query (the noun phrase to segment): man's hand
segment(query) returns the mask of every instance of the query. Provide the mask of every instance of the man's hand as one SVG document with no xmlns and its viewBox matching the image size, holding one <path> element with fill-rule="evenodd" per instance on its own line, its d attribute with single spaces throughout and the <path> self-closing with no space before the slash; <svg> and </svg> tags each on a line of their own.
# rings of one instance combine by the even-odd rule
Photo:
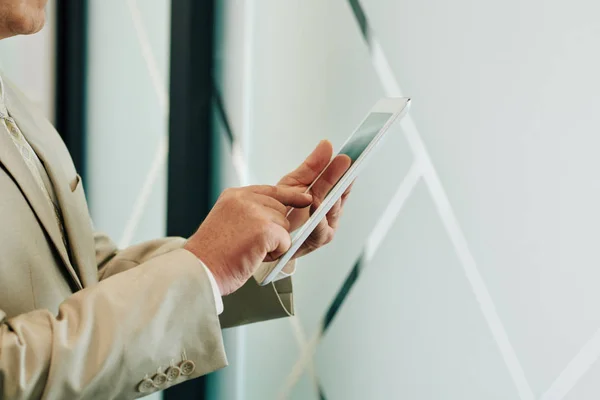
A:
<svg viewBox="0 0 600 400">
<path fill-rule="evenodd" d="M 276 186 L 283 188 L 289 188 L 303 193 L 309 187 L 327 165 L 327 169 L 318 179 L 309 191 L 313 198 L 313 202 L 310 208 L 298 209 L 293 210 L 288 219 L 290 223 L 289 232 L 293 231 L 307 221 L 309 217 L 317 208 L 332 188 L 348 169 L 351 165 L 351 159 L 345 155 L 338 155 L 332 161 L 333 149 L 330 141 L 322 141 L 297 169 L 283 177 Z M 342 213 L 344 204 L 351 190 L 352 184 L 331 209 L 307 239 L 294 256 L 294 258 L 303 256 L 330 242 L 333 238 Z"/>
<path fill-rule="evenodd" d="M 290 224 L 286 216 L 288 207 L 305 208 L 312 203 L 312 195 L 302 193 L 298 188 L 270 186 L 252 186 L 225 190 L 195 234 L 187 241 L 185 248 L 203 261 L 213 274 L 223 296 L 234 292 L 244 284 L 266 258 L 276 259 L 289 249 L 291 242 L 289 233 Z"/>
</svg>

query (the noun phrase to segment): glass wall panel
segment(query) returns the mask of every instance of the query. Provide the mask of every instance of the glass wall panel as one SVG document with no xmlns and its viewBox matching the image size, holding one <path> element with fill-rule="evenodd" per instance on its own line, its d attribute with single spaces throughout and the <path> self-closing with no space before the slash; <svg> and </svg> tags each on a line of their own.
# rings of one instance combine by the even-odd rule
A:
<svg viewBox="0 0 600 400">
<path fill-rule="evenodd" d="M 253 181 L 271 183 L 296 166 L 321 138 L 328 138 L 338 147 L 378 98 L 397 89 L 413 98 L 412 119 L 397 128 L 383 151 L 357 183 L 336 240 L 329 247 L 302 260 L 295 277 L 297 321 L 308 338 L 318 330 L 324 314 L 355 261 L 376 222 L 415 161 L 423 162 L 424 173 L 370 264 L 365 268 L 317 350 L 315 365 L 319 383 L 327 398 L 502 399 L 531 398 L 593 398 L 600 390 L 599 382 L 590 378 L 598 368 L 596 346 L 600 324 L 597 239 L 600 235 L 600 187 L 596 182 L 600 92 L 597 14 L 600 6 L 591 0 L 571 2 L 532 0 L 495 3 L 470 0 L 417 2 L 377 0 L 351 1 L 285 1 L 246 1 L 242 12 L 233 2 L 220 2 L 225 14 L 220 31 L 230 33 L 218 39 L 218 85 L 225 94 L 225 107 L 241 140 Z M 282 320 L 251 326 L 245 329 L 240 398 L 276 398 L 300 353 L 291 321 Z M 294 398 L 315 398 L 318 394 L 311 372 L 305 372 L 289 394 Z M 266 356 L 259 349 L 268 342 L 275 349 Z"/>
<path fill-rule="evenodd" d="M 158 166 L 155 178 L 150 185 L 147 196 L 140 196 L 150 170 L 156 167 L 158 151 L 161 139 L 168 135 L 167 118 L 156 91 L 161 89 L 168 97 L 170 29 L 170 1 L 164 0 L 130 2 L 119 0 L 89 1 L 89 47 L 87 164 L 88 177 L 86 187 L 92 216 L 97 229 L 107 232 L 117 243 L 129 242 L 133 243 L 164 236 L 166 223 L 166 162 Z M 153 80 L 142 52 L 139 35 L 128 4 L 133 4 L 135 15 L 139 17 L 143 40 L 147 40 L 158 73 Z M 132 217 L 139 210 L 138 223 L 132 223 Z M 127 227 L 135 227 L 129 236 L 124 236 Z M 149 397 L 155 399 L 161 398 L 160 392 Z M 140 197 L 145 197 L 146 201 L 140 201 Z"/>
<path fill-rule="evenodd" d="M 127 1 L 90 1 L 89 78 L 87 158 L 89 177 L 87 188 L 92 215 L 97 228 L 106 231 L 116 240 L 120 240 L 133 212 L 146 178 L 155 161 L 160 141 L 167 133 L 167 117 L 162 109 L 138 38 Z M 160 89 L 168 93 L 168 78 L 170 27 L 170 1 L 137 2 L 137 7 L 159 74 Z M 153 187 L 132 240 L 136 242 L 164 235 L 166 218 L 166 167 L 162 166 Z"/>
<path fill-rule="evenodd" d="M 563 2 L 538 0 L 523 2 L 515 0 L 499 3 L 469 1 L 395 2 L 372 0 L 362 3 L 404 92 L 416 97 L 412 114 L 429 151 L 477 266 L 483 278 L 526 377 L 534 393 L 544 393 L 600 326 L 600 316 L 597 311 L 600 296 L 595 284 L 599 279 L 597 243 L 600 218 L 600 187 L 596 182 L 599 119 L 600 56 L 596 50 L 600 35 L 596 18 L 600 6 L 594 1 Z"/>
</svg>

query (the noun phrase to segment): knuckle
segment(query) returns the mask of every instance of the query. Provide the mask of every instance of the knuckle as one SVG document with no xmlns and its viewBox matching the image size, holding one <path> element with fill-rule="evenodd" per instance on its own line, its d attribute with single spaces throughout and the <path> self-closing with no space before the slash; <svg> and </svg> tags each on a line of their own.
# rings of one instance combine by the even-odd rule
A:
<svg viewBox="0 0 600 400">
<path fill-rule="evenodd" d="M 267 191 L 270 196 L 275 197 L 279 194 L 279 188 L 276 186 L 267 186 Z"/>
<path fill-rule="evenodd" d="M 285 214 L 287 211 L 287 207 L 282 204 L 278 202 L 276 202 L 276 206 L 278 211 L 282 214 Z"/>
<path fill-rule="evenodd" d="M 334 238 L 334 234 L 333 232 L 329 232 L 325 234 L 323 240 L 323 244 L 326 245 L 332 242 Z"/>
<path fill-rule="evenodd" d="M 244 206 L 245 208 L 245 214 L 249 215 L 250 217 L 259 218 L 260 221 L 261 215 L 261 207 L 256 204 L 251 202 Z"/>
<path fill-rule="evenodd" d="M 237 190 L 238 189 L 232 188 L 227 188 L 222 192 L 220 197 L 223 199 L 228 199 L 235 198 Z"/>
<path fill-rule="evenodd" d="M 224 196 L 222 200 L 225 206 L 231 208 L 238 208 L 243 207 L 246 212 L 251 212 L 249 211 L 254 209 L 252 202 L 247 201 L 247 194 L 243 188 L 239 188 L 237 189 L 232 189 Z"/>
<path fill-rule="evenodd" d="M 263 218 L 258 221 L 257 226 L 258 231 L 261 236 L 269 236 L 272 230 L 272 225 L 271 227 L 272 222 L 267 219 Z"/>
<path fill-rule="evenodd" d="M 220 201 L 230 206 L 236 203 L 238 199 L 238 197 L 236 193 L 233 189 L 227 189 L 227 192 L 223 192 Z"/>
<path fill-rule="evenodd" d="M 264 195 L 271 196 L 273 188 L 271 185 L 261 185 L 256 187 L 258 191 L 264 194 Z"/>
<path fill-rule="evenodd" d="M 219 200 L 222 200 L 228 197 L 230 192 L 230 190 L 229 188 L 225 188 L 221 193 L 219 197 Z"/>
<path fill-rule="evenodd" d="M 330 243 L 334 240 L 335 236 L 335 232 L 332 230 L 333 231 L 329 234 L 328 243 Z"/>
<path fill-rule="evenodd" d="M 285 252 L 289 250 L 291 246 L 291 239 L 288 237 L 290 236 L 285 236 L 282 241 L 282 251 Z"/>
</svg>

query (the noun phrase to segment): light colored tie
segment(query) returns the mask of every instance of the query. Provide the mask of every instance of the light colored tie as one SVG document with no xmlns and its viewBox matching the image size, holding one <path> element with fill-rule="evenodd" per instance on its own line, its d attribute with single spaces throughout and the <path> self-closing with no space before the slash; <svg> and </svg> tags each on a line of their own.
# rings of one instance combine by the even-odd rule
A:
<svg viewBox="0 0 600 400">
<path fill-rule="evenodd" d="M 3 83 L 0 77 L 0 119 L 5 130 L 9 135 L 42 192 L 51 205 L 54 211 L 56 220 L 61 232 L 63 242 L 67 248 L 66 237 L 60 207 L 52 184 L 45 168 L 37 155 L 29 143 L 24 136 L 14 120 L 9 114 L 4 102 L 4 92 Z"/>
</svg>

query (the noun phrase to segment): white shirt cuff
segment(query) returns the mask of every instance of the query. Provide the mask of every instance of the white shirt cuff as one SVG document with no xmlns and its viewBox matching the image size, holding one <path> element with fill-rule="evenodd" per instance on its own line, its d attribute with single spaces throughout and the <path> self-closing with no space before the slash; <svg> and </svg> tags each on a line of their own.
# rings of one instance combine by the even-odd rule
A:
<svg viewBox="0 0 600 400">
<path fill-rule="evenodd" d="M 208 276 L 209 280 L 212 290 L 216 308 L 217 315 L 221 315 L 224 310 L 224 306 L 221 295 L 220 290 L 216 281 L 212 273 L 208 267 L 198 258 L 199 263 L 201 264 Z M 291 260 L 293 261 L 288 262 L 275 278 L 274 277 L 273 282 L 292 276 L 296 270 L 296 260 Z"/>
<path fill-rule="evenodd" d="M 200 260 L 198 260 L 208 275 L 211 286 L 215 302 L 217 315 L 219 315 L 224 311 L 224 307 L 219 287 L 212 273 L 206 265 Z"/>
<path fill-rule="evenodd" d="M 295 273 L 296 269 L 296 259 L 289 261 L 282 269 L 273 280 L 273 282 L 292 276 Z"/>
</svg>

